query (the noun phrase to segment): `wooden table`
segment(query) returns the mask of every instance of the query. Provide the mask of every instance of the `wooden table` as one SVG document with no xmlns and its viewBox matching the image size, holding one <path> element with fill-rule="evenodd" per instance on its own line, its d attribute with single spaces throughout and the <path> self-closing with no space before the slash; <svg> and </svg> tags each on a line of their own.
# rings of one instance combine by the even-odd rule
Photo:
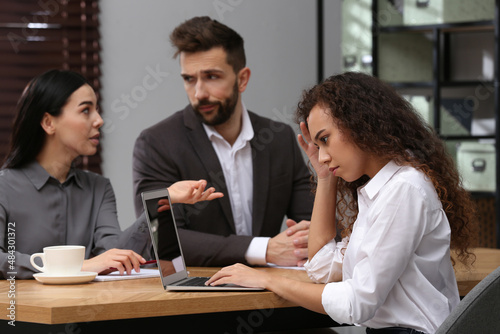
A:
<svg viewBox="0 0 500 334">
<path fill-rule="evenodd" d="M 114 329 L 120 324 L 130 328 L 130 319 L 137 319 L 162 322 L 166 319 L 171 322 L 177 320 L 183 323 L 205 326 L 200 319 L 207 319 L 220 325 L 233 321 L 232 326 L 250 326 L 262 328 L 266 322 L 271 328 L 284 327 L 291 321 L 295 324 L 293 328 L 300 328 L 298 323 L 302 321 L 304 326 L 308 325 L 332 326 L 337 325 L 328 317 L 307 311 L 269 291 L 235 292 L 174 292 L 164 291 L 159 278 L 102 282 L 94 282 L 76 285 L 43 285 L 34 280 L 16 280 L 15 285 L 15 323 L 61 324 L 78 323 L 80 327 L 99 323 L 100 328 L 110 321 Z M 477 259 L 472 271 L 467 271 L 458 264 L 456 274 L 460 295 L 464 296 L 481 280 L 500 265 L 500 249 L 481 249 L 475 251 Z M 8 297 L 10 286 L 8 281 L 0 281 L 0 319 L 9 320 L 7 312 L 11 298 Z M 305 272 L 300 270 L 289 270 L 273 268 L 259 268 L 262 270 L 269 271 L 304 281 L 309 281 Z M 191 275 L 202 276 L 211 276 L 218 268 L 190 268 Z M 242 332 L 250 332 L 247 327 Z"/>
<path fill-rule="evenodd" d="M 224 326 L 234 329 L 240 327 L 243 333 L 254 332 L 255 328 L 266 329 L 287 328 L 286 317 L 296 321 L 298 328 L 338 325 L 327 316 L 308 311 L 268 291 L 224 292 L 173 292 L 164 290 L 159 278 L 140 279 L 89 283 L 74 285 L 45 285 L 33 280 L 16 280 L 15 285 L 15 313 L 16 327 L 27 326 L 26 332 L 68 332 L 67 325 L 57 326 L 37 326 L 28 323 L 45 324 L 74 324 L 76 328 L 75 333 L 87 332 L 94 333 L 95 327 L 100 333 L 104 326 L 111 324 L 110 331 L 122 334 L 132 327 L 136 327 L 145 321 L 149 325 L 164 326 L 166 321 L 172 328 L 191 326 L 185 333 L 195 332 L 202 329 L 205 334 L 211 326 L 224 330 Z M 6 310 L 9 306 L 9 281 L 0 281 L 0 319 L 9 320 Z M 289 277 L 305 281 L 309 280 L 304 270 L 291 270 L 272 268 L 259 268 L 262 270 L 274 272 Z M 210 276 L 217 271 L 217 268 L 189 268 L 191 276 Z M 2 320 L 4 327 L 0 326 L 0 333 L 4 333 L 3 329 L 9 329 Z M 135 318 L 139 323 L 130 321 Z"/>
<path fill-rule="evenodd" d="M 468 269 L 464 268 L 458 261 L 455 267 L 457 281 L 459 292 L 461 297 L 465 296 L 472 288 L 490 273 L 500 266 L 500 249 L 486 248 L 478 248 L 473 251 L 476 256 L 476 260 L 472 267 Z"/>
<path fill-rule="evenodd" d="M 33 280 L 16 280 L 16 320 L 22 321 L 51 324 L 137 318 L 232 311 L 287 307 L 297 306 L 269 291 L 233 292 L 173 292 L 164 290 L 159 278 L 140 279 L 100 282 L 95 282 L 73 285 L 45 285 Z M 7 283 L 2 280 L 0 287 L 0 309 L 5 310 L 7 306 Z M 209 276 L 216 272 L 216 268 L 190 268 L 191 275 L 198 276 Z M 278 269 L 270 269 L 303 280 L 307 280 L 306 272 Z M 0 313 L 0 318 L 7 319 L 4 311 Z"/>
</svg>

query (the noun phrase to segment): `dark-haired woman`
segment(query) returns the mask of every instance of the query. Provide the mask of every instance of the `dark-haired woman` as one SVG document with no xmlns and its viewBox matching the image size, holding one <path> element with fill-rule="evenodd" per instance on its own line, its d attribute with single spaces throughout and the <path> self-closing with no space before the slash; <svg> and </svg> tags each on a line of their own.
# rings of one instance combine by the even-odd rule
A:
<svg viewBox="0 0 500 334">
<path fill-rule="evenodd" d="M 32 253 L 41 252 L 45 246 L 71 244 L 86 246 L 86 257 L 82 271 L 102 272 L 115 267 L 122 273 L 130 273 L 132 269 L 139 271 L 140 264 L 146 261 L 143 256 L 150 255 L 151 245 L 149 233 L 144 215 L 125 231 L 121 231 L 118 223 L 114 193 L 109 180 L 99 175 L 74 168 L 72 164 L 77 156 L 95 154 L 99 144 L 100 134 L 99 129 L 104 123 L 98 111 L 96 96 L 93 89 L 84 77 L 72 71 L 51 70 L 33 79 L 27 86 L 18 103 L 16 119 L 14 125 L 10 152 L 0 173 L 0 278 L 7 278 L 9 273 L 15 273 L 16 278 L 31 278 L 35 270 L 28 261 Z M 168 188 L 173 202 L 194 203 L 201 200 L 209 200 L 223 196 L 212 188 L 205 190 L 206 180 L 177 182 Z"/>
<path fill-rule="evenodd" d="M 319 284 L 304 283 L 252 269 L 239 264 L 224 268 L 213 276 L 208 284 L 232 283 L 266 288 L 289 300 L 315 311 L 327 314 L 339 323 L 359 324 L 367 327 L 367 333 L 433 333 L 459 302 L 458 290 L 450 254 L 450 245 L 458 251 L 459 259 L 467 263 L 470 256 L 468 249 L 473 208 L 467 193 L 461 186 L 455 165 L 439 139 L 429 126 L 425 124 L 412 107 L 391 88 L 373 77 L 359 73 L 346 73 L 331 77 L 305 93 L 296 112 L 302 131 L 298 141 L 309 157 L 317 175 L 316 194 L 308 242 L 309 259 L 305 266 L 310 278 Z M 343 239 L 339 243 L 335 239 L 337 228 L 336 220 L 341 224 Z"/>
</svg>

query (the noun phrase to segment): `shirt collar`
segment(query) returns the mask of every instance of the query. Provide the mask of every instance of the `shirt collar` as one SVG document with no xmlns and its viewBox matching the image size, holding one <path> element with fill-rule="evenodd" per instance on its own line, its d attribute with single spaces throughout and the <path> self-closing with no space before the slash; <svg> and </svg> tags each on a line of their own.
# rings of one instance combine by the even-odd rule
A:
<svg viewBox="0 0 500 334">
<path fill-rule="evenodd" d="M 253 128 L 251 122 L 248 112 L 244 104 L 242 102 L 242 127 L 239 135 L 235 143 L 239 142 L 241 141 L 245 143 L 249 141 L 253 138 L 254 134 Z M 215 129 L 214 127 L 203 123 L 203 126 L 211 142 L 213 138 L 217 138 L 225 140 Z"/>
<path fill-rule="evenodd" d="M 360 191 L 364 191 L 369 198 L 373 199 L 384 185 L 397 173 L 401 166 L 397 164 L 392 160 L 386 164 L 370 181 L 360 188 Z"/>
<path fill-rule="evenodd" d="M 25 166 L 23 170 L 25 174 L 35 187 L 39 191 L 51 178 L 55 180 L 37 161 L 33 161 Z M 65 184 L 73 180 L 82 189 L 82 181 L 79 175 L 75 172 L 75 168 L 72 166 L 69 171 L 68 176 L 65 182 Z"/>
</svg>

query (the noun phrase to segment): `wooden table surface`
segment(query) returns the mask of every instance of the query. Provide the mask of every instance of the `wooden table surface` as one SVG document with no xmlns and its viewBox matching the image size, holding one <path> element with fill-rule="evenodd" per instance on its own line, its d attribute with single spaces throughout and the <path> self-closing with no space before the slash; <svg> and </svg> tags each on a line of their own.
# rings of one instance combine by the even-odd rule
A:
<svg viewBox="0 0 500 334">
<path fill-rule="evenodd" d="M 110 320 L 170 316 L 248 310 L 285 308 L 297 306 L 269 291 L 235 292 L 172 292 L 164 290 L 159 278 L 140 279 L 89 283 L 74 285 L 45 285 L 33 280 L 15 280 L 15 321 L 45 324 L 56 324 Z M 466 271 L 458 265 L 456 275 L 461 297 L 481 280 L 500 265 L 500 249 L 476 249 L 477 261 L 472 271 Z M 8 296 L 11 289 L 8 281 L 2 280 L 0 286 L 0 319 L 9 320 L 5 311 L 13 299 Z M 270 268 L 259 268 L 262 270 L 269 271 L 304 281 L 309 281 L 305 271 Z M 211 276 L 218 268 L 189 268 L 192 276 Z"/>
<path fill-rule="evenodd" d="M 99 282 L 71 285 L 46 285 L 33 280 L 15 280 L 15 289 L 16 321 L 53 324 L 137 318 L 246 310 L 279 308 L 297 306 L 268 291 L 222 292 L 177 292 L 165 291 L 159 278 L 152 278 Z M 5 311 L 9 306 L 11 298 L 8 297 L 10 286 L 8 281 L 0 281 L 0 309 L 5 310 L 0 313 L 0 319 L 9 320 Z M 300 280 L 309 281 L 305 271 L 270 268 L 261 269 L 271 271 Z M 217 271 L 217 268 L 189 268 L 191 276 L 210 276 Z"/>
<path fill-rule="evenodd" d="M 476 260 L 472 267 L 468 269 L 464 268 L 458 261 L 455 268 L 456 277 L 460 296 L 464 296 L 478 283 L 490 273 L 500 266 L 500 249 L 486 248 L 478 248 L 473 251 L 476 256 Z"/>
</svg>

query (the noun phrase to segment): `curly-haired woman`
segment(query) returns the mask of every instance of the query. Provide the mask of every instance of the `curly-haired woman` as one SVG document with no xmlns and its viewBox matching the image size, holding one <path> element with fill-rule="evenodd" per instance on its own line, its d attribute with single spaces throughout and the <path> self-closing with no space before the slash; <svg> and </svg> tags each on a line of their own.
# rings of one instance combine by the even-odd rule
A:
<svg viewBox="0 0 500 334">
<path fill-rule="evenodd" d="M 305 266 L 310 278 L 319 284 L 300 282 L 252 269 L 239 264 L 224 268 L 213 276 L 207 284 L 237 283 L 241 285 L 262 287 L 309 309 L 327 314 L 339 323 L 359 324 L 368 328 L 366 333 L 433 333 L 460 301 L 449 248 L 457 249 L 459 261 L 468 263 L 474 258 L 469 249 L 473 212 L 473 207 L 468 194 L 461 186 L 459 175 L 452 159 L 446 152 L 443 143 L 406 100 L 378 79 L 361 73 L 345 73 L 331 77 L 304 93 L 296 114 L 302 133 L 298 139 L 316 173 L 316 194 L 308 242 L 309 259 Z M 336 241 L 337 229 L 341 229 L 342 240 Z"/>
</svg>

